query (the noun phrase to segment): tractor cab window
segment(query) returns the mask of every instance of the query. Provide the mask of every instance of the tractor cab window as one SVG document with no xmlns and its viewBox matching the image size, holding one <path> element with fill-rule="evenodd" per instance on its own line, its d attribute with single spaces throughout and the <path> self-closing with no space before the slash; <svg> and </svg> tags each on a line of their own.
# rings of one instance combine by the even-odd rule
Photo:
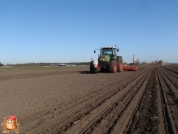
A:
<svg viewBox="0 0 178 134">
<path fill-rule="evenodd" d="M 113 50 L 111 49 L 103 49 L 102 54 L 103 55 L 112 55 L 113 54 Z"/>
</svg>

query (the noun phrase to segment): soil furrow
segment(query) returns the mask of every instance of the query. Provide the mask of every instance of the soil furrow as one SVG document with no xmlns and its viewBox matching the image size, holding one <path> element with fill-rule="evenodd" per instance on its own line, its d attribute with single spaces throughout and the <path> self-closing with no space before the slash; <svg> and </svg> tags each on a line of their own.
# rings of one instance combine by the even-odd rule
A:
<svg viewBox="0 0 178 134">
<path fill-rule="evenodd" d="M 13 70 L 10 72 L 1 71 L 0 78 L 0 100 L 1 108 L 0 117 L 3 122 L 3 118 L 12 115 L 16 115 L 20 124 L 19 129 L 20 133 L 31 134 L 93 134 L 97 133 L 104 134 L 121 134 L 126 133 L 130 134 L 143 133 L 150 133 L 169 134 L 178 133 L 178 66 L 147 66 L 140 66 L 138 71 L 126 71 L 119 73 L 104 73 L 90 74 L 87 67 L 77 68 L 50 68 L 56 70 L 51 70 L 47 68 L 31 68 L 27 70 L 21 68 L 21 70 Z M 12 101 L 9 100 L 13 97 Z"/>
<path fill-rule="evenodd" d="M 155 71 L 153 71 L 146 87 L 146 89 L 136 111 L 135 112 L 133 119 L 127 132 L 128 133 L 145 133 L 143 132 L 155 133 L 159 130 L 157 130 L 158 119 L 158 115 L 156 102 L 157 94 L 156 95 L 157 91 L 156 85 L 157 87 L 156 76 L 156 69 L 153 70 Z"/>
<path fill-rule="evenodd" d="M 170 86 L 170 88 L 173 84 L 173 88 L 177 89 L 175 90 L 174 90 L 177 97 L 178 97 L 178 89 L 177 91 L 178 87 L 178 75 L 173 74 L 170 72 L 166 70 L 167 71 L 160 69 L 162 74 L 162 76 L 163 74 L 165 79 L 167 79 L 164 81 L 168 81 L 172 83 Z"/>
<path fill-rule="evenodd" d="M 178 109 L 178 104 L 177 106 L 178 102 L 178 90 L 177 90 L 178 88 L 175 87 L 173 82 L 169 79 L 168 80 L 168 76 L 164 74 L 162 70 L 161 73 L 160 73 L 166 86 L 164 87 L 166 90 L 165 89 L 167 98 L 168 101 L 166 105 L 169 107 L 170 107 L 170 108 L 174 122 L 176 123 L 174 124 L 178 132 L 178 125 L 175 124 L 178 124 L 178 115 L 177 113 Z"/>
<path fill-rule="evenodd" d="M 166 92 L 168 92 L 167 86 L 164 82 L 163 77 L 161 74 L 160 70 L 157 72 L 159 73 L 158 78 L 161 90 L 161 92 L 163 96 L 163 102 L 165 106 L 164 107 L 166 121 L 167 129 L 167 133 L 177 133 L 176 127 L 175 126 L 175 122 L 174 122 L 170 107 L 168 104 L 169 104 Z"/>
<path fill-rule="evenodd" d="M 108 120 L 109 119 L 105 119 L 108 117 L 108 113 L 111 117 L 112 114 L 113 116 L 115 112 L 117 112 L 119 111 L 115 108 L 119 106 L 117 105 L 121 105 L 126 104 L 130 101 L 132 97 L 129 96 L 134 96 L 134 93 L 137 92 L 133 89 L 133 92 L 132 89 L 133 87 L 138 87 L 141 81 L 144 81 L 144 78 L 142 77 L 143 79 L 133 83 L 137 84 L 132 86 L 130 85 L 123 89 L 118 93 L 113 96 L 108 100 L 107 100 L 100 106 L 95 109 L 88 114 L 90 115 L 86 115 L 80 119 L 79 118 L 80 122 L 75 125 L 65 133 L 69 134 L 71 133 L 71 134 L 75 132 L 76 134 L 79 133 L 91 133 L 92 130 L 95 129 L 92 127 L 95 127 L 96 130 L 99 131 L 99 133 L 103 133 L 108 131 L 106 130 L 108 129 L 104 130 L 103 125 L 98 127 L 100 129 L 98 130 L 97 129 L 97 127 L 100 122 L 104 120 Z M 112 118 L 109 118 L 110 122 L 109 121 L 109 125 L 108 122 L 107 122 L 107 126 L 108 128 L 110 124 L 111 125 L 112 125 L 112 121 L 111 123 Z M 95 133 L 96 132 L 92 132 L 93 133 Z M 123 105 L 123 107 L 122 110 L 124 107 Z M 121 103 L 122 100 L 122 104 Z M 87 118 L 87 122 L 86 120 Z M 126 98 L 128 99 L 125 99 Z M 121 112 L 121 109 L 120 110 Z M 104 122 L 106 123 L 105 121 Z"/>
<path fill-rule="evenodd" d="M 149 99 L 153 96 L 149 97 L 154 93 L 151 92 L 149 88 L 153 85 L 150 85 L 150 83 L 155 79 L 153 79 L 155 71 L 154 71 L 149 75 L 151 75 L 149 79 L 148 81 L 147 79 L 148 84 L 146 83 L 144 83 L 148 85 L 144 88 L 142 87 L 140 90 L 142 91 L 142 95 L 141 96 L 139 101 L 138 99 L 138 103 L 135 107 L 134 112 L 131 113 L 132 117 L 131 117 L 132 119 L 128 121 L 129 123 L 127 124 L 129 124 L 127 128 L 129 129 L 125 130 L 128 132 L 126 133 L 139 133 L 146 132 L 150 131 L 151 132 L 150 130 L 143 130 L 146 129 L 144 128 L 149 129 L 152 124 L 150 125 L 149 121 L 147 120 L 151 120 L 148 118 L 151 117 L 150 113 L 152 112 L 147 110 L 149 110 L 149 105 L 150 107 L 149 103 L 151 104 L 153 103 L 150 103 L 151 99 Z M 144 125 L 143 123 L 144 121 Z"/>
<path fill-rule="evenodd" d="M 157 90 L 157 103 L 158 117 L 159 121 L 158 128 L 158 132 L 161 134 L 166 134 L 167 132 L 166 118 L 164 105 L 163 100 L 163 95 L 160 88 L 161 88 L 159 83 L 158 76 L 158 71 L 157 73 L 156 78 L 157 86 L 156 84 Z"/>
<path fill-rule="evenodd" d="M 69 108 L 68 110 L 64 109 L 66 110 L 62 109 L 68 114 L 66 115 L 60 119 L 60 118 L 58 115 L 59 120 L 55 121 L 56 119 L 54 115 L 52 114 L 55 112 L 49 111 L 43 114 L 41 113 L 39 117 L 37 116 L 34 117 L 39 118 L 37 119 L 44 117 L 41 115 L 45 115 L 47 114 L 52 115 L 54 116 L 50 117 L 51 122 L 54 122 L 51 124 L 46 125 L 48 126 L 47 128 L 56 126 L 56 122 L 58 124 L 66 124 L 64 125 L 59 125 L 57 130 L 58 132 L 60 127 L 62 131 L 66 129 L 68 127 L 66 126 L 71 126 L 72 121 L 74 121 L 82 115 L 78 115 L 78 113 L 79 111 L 83 114 L 84 114 L 91 109 L 95 107 L 104 101 L 108 96 L 112 97 L 111 96 L 117 92 L 118 92 L 118 88 L 115 88 L 113 93 L 113 89 L 111 87 L 106 87 L 105 90 L 108 92 L 103 92 L 103 90 L 100 94 L 98 91 L 97 95 L 95 92 L 90 98 L 89 96 L 87 100 L 84 99 L 84 101 L 82 98 L 78 100 L 80 102 L 76 104 L 80 104 L 78 108 L 79 109 L 78 111 L 72 109 L 70 104 L 66 106 L 70 107 Z M 96 101 L 95 102 L 95 103 L 88 101 L 86 101 L 91 99 Z M 134 80 L 136 78 L 130 78 L 130 82 Z M 123 86 L 127 85 L 129 81 L 126 82 L 126 83 L 121 86 Z M 29 129 L 35 125 L 33 123 L 31 127 L 28 127 Z M 137 77 L 144 72 L 138 72 L 140 73 Z M 86 112 L 81 111 L 81 109 L 85 110 Z M 117 87 L 118 87 L 117 83 L 116 85 L 113 85 Z M 60 112 L 61 113 L 57 112 L 61 115 L 63 114 Z M 28 130 L 25 130 L 25 132 L 28 132 Z M 95 96 L 97 99 L 97 100 L 94 98 Z M 72 119 L 68 120 L 70 119 L 68 118 L 74 118 Z M 69 123 L 64 123 L 64 122 L 68 122 Z M 35 124 L 38 123 L 37 121 Z M 71 116 L 74 115 L 76 116 Z M 113 86 L 112 84 L 111 86 Z M 33 120 L 32 118 L 31 120 Z M 46 121 L 48 121 L 47 119 Z M 104 97 L 101 97 L 102 96 Z"/>
<path fill-rule="evenodd" d="M 122 117 L 118 116 L 118 118 L 117 123 L 113 126 L 113 130 L 110 132 L 114 134 L 119 133 L 126 133 L 127 129 L 128 126 L 134 115 L 139 103 L 141 100 L 143 96 L 143 94 L 145 91 L 145 89 L 152 73 L 151 74 L 152 70 L 149 75 L 148 75 L 146 80 L 144 82 L 139 89 L 137 93 L 134 97 L 133 99 L 129 104 L 121 116 Z"/>
<path fill-rule="evenodd" d="M 176 79 L 178 79 L 178 72 L 177 71 L 164 68 L 160 68 L 160 70 L 164 70 L 164 72 L 169 73 L 167 74 L 171 75 Z"/>
<path fill-rule="evenodd" d="M 106 117 L 103 117 L 103 119 L 99 125 L 98 124 L 98 129 L 96 125 L 96 128 L 95 126 L 94 133 L 100 132 L 101 133 L 110 133 L 112 131 L 113 127 L 119 118 L 123 117 L 122 116 L 126 110 L 128 106 L 131 102 L 132 101 L 134 101 L 134 99 L 133 99 L 137 93 L 144 82 L 147 78 L 149 76 L 150 72 L 146 74 L 144 74 L 146 75 L 141 78 L 143 79 L 140 79 L 139 83 L 138 83 L 134 86 L 130 88 L 130 92 L 125 96 L 121 99 L 117 101 L 116 106 L 113 110 L 113 111 L 109 113 Z M 127 89 L 126 87 L 125 91 Z M 131 112 L 130 110 L 129 112 Z M 108 121 L 109 119 L 109 123 Z"/>
<path fill-rule="evenodd" d="M 175 86 L 175 81 L 171 80 L 174 79 L 172 77 L 174 76 L 170 76 L 163 71 L 161 71 L 161 74 L 164 79 L 163 79 L 165 84 L 166 84 L 168 88 L 166 89 L 169 89 L 168 95 L 171 96 L 170 99 L 173 99 L 174 103 L 177 104 L 178 104 L 178 89 L 177 91 L 178 87 L 176 84 Z"/>
<path fill-rule="evenodd" d="M 76 122 L 75 121 L 79 119 L 78 117 L 74 120 L 74 119 L 70 121 L 72 121 L 69 126 L 70 128 L 72 124 Z M 110 97 L 106 99 L 105 98 L 101 98 L 103 99 L 103 102 L 102 103 L 97 106 L 99 106 L 108 99 L 112 97 L 111 95 Z M 84 114 L 82 115 L 88 115 L 86 114 L 91 113 L 89 112 L 96 108 L 97 107 L 93 107 L 92 109 Z M 128 84 L 124 83 L 127 84 L 122 86 L 124 87 L 129 84 L 127 83 Z M 95 104 L 98 102 L 94 101 L 94 105 Z M 106 92 L 108 89 L 105 89 Z M 119 85 L 117 83 L 117 82 L 115 84 Z M 135 80 L 138 79 L 137 77 Z M 93 97 L 92 99 L 94 100 Z M 117 90 L 116 88 L 115 90 Z M 122 90 L 121 88 L 120 90 Z M 132 81 L 133 81 L 133 80 L 132 79 Z M 120 85 L 121 85 L 121 84 L 120 83 Z M 100 99 L 100 101 L 101 101 L 101 100 Z M 84 108 L 84 110 L 85 110 L 85 109 Z M 75 114 L 75 116 L 76 116 L 76 115 Z M 81 115 L 80 114 L 80 116 L 81 116 Z M 67 128 L 66 127 L 66 129 L 67 129 Z M 62 129 L 62 131 L 63 131 L 63 130 Z M 59 133 L 60 133 L 60 132 L 59 131 Z"/>
<path fill-rule="evenodd" d="M 167 67 L 159 67 L 169 71 L 170 72 L 175 73 L 173 74 L 178 74 L 178 69 L 169 67 L 170 66 L 165 66 Z"/>
</svg>

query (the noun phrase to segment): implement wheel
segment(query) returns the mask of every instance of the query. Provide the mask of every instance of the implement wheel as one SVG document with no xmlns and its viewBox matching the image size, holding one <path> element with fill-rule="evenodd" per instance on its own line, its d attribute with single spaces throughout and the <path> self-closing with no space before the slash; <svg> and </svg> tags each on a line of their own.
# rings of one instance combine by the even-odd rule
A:
<svg viewBox="0 0 178 134">
<path fill-rule="evenodd" d="M 109 64 L 109 71 L 112 73 L 116 73 L 117 71 L 117 62 L 115 60 L 111 60 Z"/>
</svg>

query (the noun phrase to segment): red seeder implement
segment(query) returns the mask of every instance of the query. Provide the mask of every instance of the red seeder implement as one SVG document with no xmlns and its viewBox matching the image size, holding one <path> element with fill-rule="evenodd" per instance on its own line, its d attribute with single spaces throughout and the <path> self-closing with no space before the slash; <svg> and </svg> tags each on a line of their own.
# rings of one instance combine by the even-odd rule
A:
<svg viewBox="0 0 178 134">
<path fill-rule="evenodd" d="M 128 71 L 137 71 L 138 70 L 136 64 L 135 66 L 134 58 L 134 54 L 133 56 L 133 63 L 128 64 L 130 65 L 125 65 L 123 66 L 123 70 Z"/>
</svg>

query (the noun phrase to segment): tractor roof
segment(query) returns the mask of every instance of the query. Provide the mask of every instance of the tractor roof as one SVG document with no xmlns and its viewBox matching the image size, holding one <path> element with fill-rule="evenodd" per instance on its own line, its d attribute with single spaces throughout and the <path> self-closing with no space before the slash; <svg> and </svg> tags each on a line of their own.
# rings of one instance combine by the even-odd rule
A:
<svg viewBox="0 0 178 134">
<path fill-rule="evenodd" d="M 105 47 L 101 47 L 102 49 L 105 48 L 115 48 L 117 47 L 107 46 Z"/>
</svg>

